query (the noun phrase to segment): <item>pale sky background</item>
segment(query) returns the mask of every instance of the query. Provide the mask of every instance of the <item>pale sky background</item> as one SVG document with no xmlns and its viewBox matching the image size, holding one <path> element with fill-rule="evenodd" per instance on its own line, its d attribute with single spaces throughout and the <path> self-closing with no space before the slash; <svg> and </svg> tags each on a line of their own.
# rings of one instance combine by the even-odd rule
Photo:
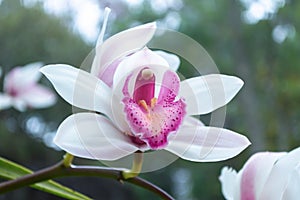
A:
<svg viewBox="0 0 300 200">
<path fill-rule="evenodd" d="M 95 42 L 99 32 L 99 20 L 101 20 L 103 12 L 100 8 L 96 0 L 23 0 L 24 6 L 30 6 L 38 2 L 42 2 L 44 8 L 47 13 L 52 14 L 58 16 L 64 15 L 66 13 L 71 13 L 72 18 L 73 22 L 73 26 L 72 26 L 74 30 L 79 32 L 87 42 L 91 43 Z"/>
</svg>

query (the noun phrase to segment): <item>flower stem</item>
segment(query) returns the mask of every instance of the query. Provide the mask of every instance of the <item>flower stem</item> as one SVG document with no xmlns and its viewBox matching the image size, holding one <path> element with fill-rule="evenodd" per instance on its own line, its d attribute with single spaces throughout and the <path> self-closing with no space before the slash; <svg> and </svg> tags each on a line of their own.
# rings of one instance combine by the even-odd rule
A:
<svg viewBox="0 0 300 200">
<path fill-rule="evenodd" d="M 152 192 L 158 195 L 163 199 L 168 200 L 174 200 L 171 196 L 163 190 L 157 186 L 139 177 L 133 177 L 129 179 L 125 179 L 122 174 L 123 169 L 113 169 L 104 167 L 84 166 L 78 166 L 70 165 L 66 168 L 65 158 L 64 160 L 54 165 L 31 174 L 26 175 L 16 179 L 0 183 L 0 194 L 26 186 L 30 185 L 51 179 L 60 177 L 79 176 L 95 176 L 109 178 L 114 179 L 119 181 L 122 180 L 133 184 L 143 188 Z"/>
<path fill-rule="evenodd" d="M 70 167 L 74 158 L 75 157 L 71 154 L 67 153 L 64 155 L 63 164 L 65 167 Z"/>
<path fill-rule="evenodd" d="M 134 161 L 133 159 L 132 169 L 128 171 L 123 171 L 122 173 L 123 179 L 127 179 L 132 178 L 138 176 L 138 175 L 141 171 L 143 162 L 143 152 L 136 152 L 134 155 Z"/>
</svg>

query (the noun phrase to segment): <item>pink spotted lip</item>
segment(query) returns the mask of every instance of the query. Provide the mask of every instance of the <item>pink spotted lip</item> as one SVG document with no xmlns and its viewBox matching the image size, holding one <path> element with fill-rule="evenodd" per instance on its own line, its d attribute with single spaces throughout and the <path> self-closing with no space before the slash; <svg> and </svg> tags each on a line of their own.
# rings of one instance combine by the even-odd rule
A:
<svg viewBox="0 0 300 200">
<path fill-rule="evenodd" d="M 132 76 L 128 76 L 123 89 L 123 93 L 124 97 L 122 101 L 124 104 L 124 110 L 126 117 L 126 119 L 132 132 L 128 133 L 134 143 L 139 146 L 148 145 L 152 150 L 164 148 L 168 143 L 168 135 L 177 131 L 186 113 L 185 110 L 186 106 L 182 98 L 176 101 L 175 100 L 178 93 L 180 80 L 176 73 L 169 70 L 165 71 L 163 76 L 162 85 L 159 92 L 158 98 L 155 97 L 155 85 L 157 84 L 155 80 L 155 75 L 150 67 L 145 67 L 140 70 L 135 82 L 134 91 L 132 97 L 128 91 L 128 83 Z"/>
</svg>

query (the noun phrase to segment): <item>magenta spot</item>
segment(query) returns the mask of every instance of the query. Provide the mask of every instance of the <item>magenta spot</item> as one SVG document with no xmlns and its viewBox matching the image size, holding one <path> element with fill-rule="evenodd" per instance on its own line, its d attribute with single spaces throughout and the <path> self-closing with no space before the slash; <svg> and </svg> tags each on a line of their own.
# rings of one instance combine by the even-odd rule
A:
<svg viewBox="0 0 300 200">
<path fill-rule="evenodd" d="M 129 81 L 132 75 L 127 77 L 123 90 L 124 97 L 122 101 L 124 104 L 124 113 L 132 134 L 130 137 L 133 142 L 138 145 L 142 145 L 146 144 L 153 150 L 164 148 L 168 143 L 168 138 L 169 134 L 177 131 L 186 113 L 185 110 L 186 106 L 182 98 L 175 102 L 175 99 L 179 90 L 179 79 L 176 73 L 169 71 L 165 72 L 158 99 L 155 105 L 151 107 L 151 100 L 154 96 L 155 76 L 151 77 L 151 71 L 144 76 L 141 73 L 143 68 L 136 79 L 133 97 L 130 96 L 128 86 Z M 147 103 L 139 106 L 139 104 L 142 99 Z"/>
<path fill-rule="evenodd" d="M 18 91 L 16 89 L 12 88 L 8 91 L 7 92 L 10 96 L 14 97 L 18 96 Z"/>
<path fill-rule="evenodd" d="M 175 102 L 171 102 L 163 101 L 162 104 L 156 104 L 155 107 L 150 109 L 149 113 L 146 112 L 134 101 L 132 99 L 124 98 L 123 102 L 125 106 L 124 109 L 128 123 L 134 135 L 140 135 L 138 138 L 148 144 L 151 149 L 160 149 L 166 146 L 168 142 L 167 138 L 170 133 L 176 131 L 179 127 L 182 122 L 183 118 L 185 114 L 185 103 L 181 99 Z"/>
<path fill-rule="evenodd" d="M 159 104 L 161 101 L 173 102 L 178 93 L 180 84 L 180 81 L 178 76 L 176 73 L 169 70 L 165 72 L 162 83 L 158 99 Z"/>
<path fill-rule="evenodd" d="M 139 146 L 143 146 L 147 144 L 142 140 L 137 137 L 131 136 L 129 136 L 132 142 Z"/>
</svg>

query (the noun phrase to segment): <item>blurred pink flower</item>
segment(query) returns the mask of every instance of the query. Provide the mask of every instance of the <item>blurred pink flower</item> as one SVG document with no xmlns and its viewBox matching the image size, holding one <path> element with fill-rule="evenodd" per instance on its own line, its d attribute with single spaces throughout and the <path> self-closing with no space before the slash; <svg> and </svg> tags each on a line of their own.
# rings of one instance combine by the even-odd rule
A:
<svg viewBox="0 0 300 200">
<path fill-rule="evenodd" d="M 52 83 L 59 94 L 68 102 L 74 106 L 92 111 L 74 114 L 65 119 L 59 127 L 54 142 L 65 151 L 80 157 L 103 160 L 116 160 L 139 150 L 142 151 L 164 149 L 173 153 L 184 159 L 192 161 L 216 161 L 230 158 L 238 154 L 250 144 L 247 138 L 227 129 L 205 126 L 198 120 L 190 115 L 206 114 L 226 104 L 233 98 L 243 85 L 243 81 L 237 77 L 215 74 L 193 78 L 181 81 L 176 73 L 179 63 L 179 57 L 160 51 L 156 52 L 150 50 L 145 46 L 155 33 L 156 23 L 149 23 L 126 30 L 111 37 L 102 43 L 105 28 L 109 11 L 107 9 L 104 24 L 97 43 L 96 53 L 90 73 L 65 64 L 49 65 L 44 67 L 40 70 Z M 212 101 L 211 92 L 221 91 L 218 101 Z M 206 150 L 210 150 L 206 154 L 200 154 Z"/>
<path fill-rule="evenodd" d="M 0 94 L 0 110 L 9 108 L 11 106 L 18 110 L 22 112 L 29 108 L 43 108 L 51 106 L 56 102 L 56 95 L 52 91 L 45 87 L 37 83 L 41 76 L 39 69 L 42 65 L 42 63 L 35 62 L 37 63 L 33 63 L 23 66 L 25 67 L 16 67 L 9 72 L 5 77 L 4 82 L 4 92 Z"/>
<path fill-rule="evenodd" d="M 257 153 L 250 157 L 243 167 L 238 173 L 234 170 L 228 167 L 224 167 L 219 178 L 222 185 L 222 193 L 227 200 L 295 200 L 299 199 L 300 191 L 300 147 L 290 152 L 263 152 Z"/>
</svg>

